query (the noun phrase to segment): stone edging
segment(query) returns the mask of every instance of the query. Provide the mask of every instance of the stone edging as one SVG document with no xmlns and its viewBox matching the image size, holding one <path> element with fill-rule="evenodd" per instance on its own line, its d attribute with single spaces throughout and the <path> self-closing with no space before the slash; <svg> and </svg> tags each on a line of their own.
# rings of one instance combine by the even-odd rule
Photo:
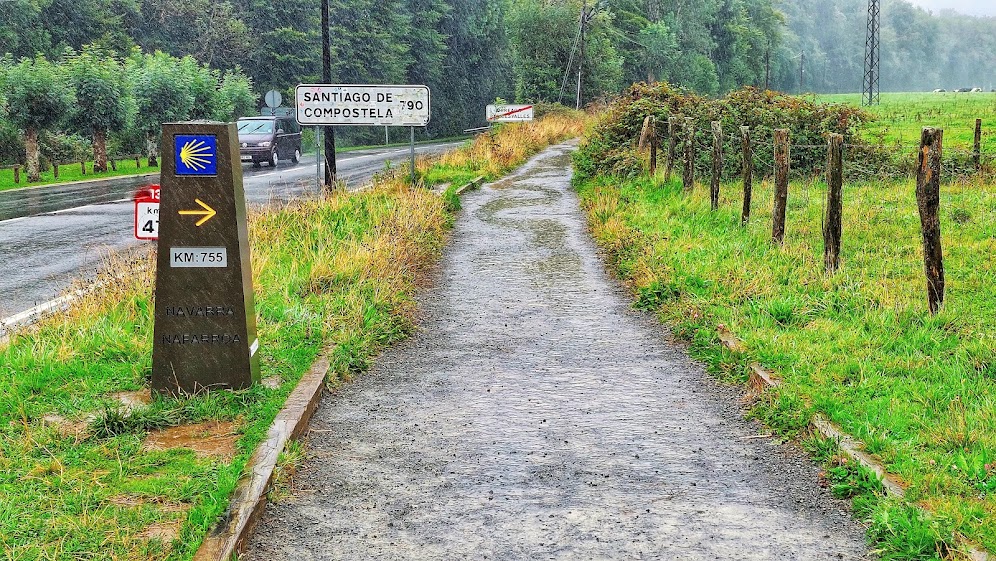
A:
<svg viewBox="0 0 996 561">
<path fill-rule="evenodd" d="M 290 440 L 297 439 L 304 431 L 318 405 L 330 363 L 326 355 L 322 354 L 299 382 L 274 420 L 264 441 L 259 444 L 234 492 L 228 509 L 205 539 L 193 557 L 194 561 L 228 561 L 243 550 L 265 507 L 267 493 L 271 486 L 279 455 Z"/>
<path fill-rule="evenodd" d="M 461 195 L 466 190 L 479 188 L 482 182 L 483 182 L 484 176 L 478 176 L 472 180 L 468 183 L 458 188 L 455 192 L 457 195 Z"/>
<path fill-rule="evenodd" d="M 897 476 L 889 473 L 883 463 L 875 456 L 865 451 L 864 443 L 845 432 L 821 414 L 815 413 L 810 423 L 813 429 L 827 439 L 837 442 L 842 453 L 852 460 L 875 473 L 879 477 L 887 495 L 902 499 L 905 495 L 905 484 Z M 760 363 L 750 363 L 749 384 L 758 394 L 768 389 L 779 387 L 783 383 L 775 374 L 763 368 Z M 971 561 L 989 561 L 994 559 L 989 553 L 975 544 L 956 535 L 955 538 L 958 545 L 963 548 Z M 736 352 L 742 352 L 747 349 L 742 342 L 722 324 L 717 329 L 718 338 L 727 349 Z M 930 511 L 918 505 L 913 505 L 929 514 Z"/>
</svg>

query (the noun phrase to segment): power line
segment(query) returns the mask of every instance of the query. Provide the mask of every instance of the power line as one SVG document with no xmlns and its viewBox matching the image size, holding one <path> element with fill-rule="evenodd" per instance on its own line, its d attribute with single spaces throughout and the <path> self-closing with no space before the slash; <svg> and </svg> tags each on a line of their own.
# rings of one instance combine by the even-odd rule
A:
<svg viewBox="0 0 996 561">
<path fill-rule="evenodd" d="M 572 46 L 568 64 L 565 70 L 561 88 L 558 97 L 558 103 L 562 102 L 562 97 L 566 86 L 566 82 L 573 66 L 575 52 L 577 48 L 581 33 L 581 24 L 579 24 L 578 32 L 577 32 Z"/>
</svg>

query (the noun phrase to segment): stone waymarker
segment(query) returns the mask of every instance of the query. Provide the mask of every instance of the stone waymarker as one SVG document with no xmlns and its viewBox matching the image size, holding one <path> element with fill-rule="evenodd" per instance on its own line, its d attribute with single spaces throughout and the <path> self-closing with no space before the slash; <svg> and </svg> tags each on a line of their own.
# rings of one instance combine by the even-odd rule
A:
<svg viewBox="0 0 996 561">
<path fill-rule="evenodd" d="M 245 200 L 235 124 L 196 122 L 163 125 L 161 180 L 152 381 L 152 391 L 171 394 L 196 393 L 211 389 L 243 389 L 259 381 L 259 362 Z"/>
</svg>

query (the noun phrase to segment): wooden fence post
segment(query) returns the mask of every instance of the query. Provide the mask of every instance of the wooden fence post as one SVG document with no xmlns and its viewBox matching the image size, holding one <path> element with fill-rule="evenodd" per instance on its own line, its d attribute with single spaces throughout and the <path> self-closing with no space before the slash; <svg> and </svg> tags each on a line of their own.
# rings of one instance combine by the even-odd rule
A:
<svg viewBox="0 0 996 561">
<path fill-rule="evenodd" d="M 840 134 L 831 134 L 829 138 L 827 180 L 828 188 L 823 230 L 824 240 L 824 252 L 825 272 L 834 273 L 839 267 L 842 229 L 842 189 L 843 145 L 844 137 Z"/>
<path fill-rule="evenodd" d="M 666 179 L 669 180 L 672 174 L 676 148 L 677 118 L 671 115 L 668 120 L 668 134 L 669 140 L 665 174 Z"/>
<path fill-rule="evenodd" d="M 657 171 L 658 145 L 657 126 L 656 117 L 652 117 L 651 123 L 650 152 L 650 172 L 651 176 L 655 176 Z"/>
<path fill-rule="evenodd" d="M 140 155 L 135 155 L 136 170 L 137 168 L 138 170 L 141 166 L 140 159 Z"/>
<path fill-rule="evenodd" d="M 80 161 L 81 170 L 81 174 L 85 176 L 87 172 L 86 169 L 85 161 Z"/>
<path fill-rule="evenodd" d="M 976 119 L 975 125 L 974 138 L 973 159 L 974 167 L 977 172 L 981 170 L 981 129 L 982 119 Z"/>
<path fill-rule="evenodd" d="M 650 154 L 649 169 L 651 177 L 656 174 L 657 160 L 656 116 L 649 115 L 645 118 L 643 127 L 641 131 L 638 148 L 640 152 L 649 145 Z"/>
<path fill-rule="evenodd" d="M 115 159 L 112 157 L 108 159 L 110 160 L 109 161 L 112 171 L 117 171 L 117 167 Z"/>
<path fill-rule="evenodd" d="M 772 241 L 780 245 L 784 243 L 787 196 L 788 190 L 788 180 L 790 165 L 789 129 L 775 129 L 774 134 L 775 182 L 773 215 L 772 228 Z"/>
<path fill-rule="evenodd" d="M 750 132 L 750 127 L 746 126 L 741 126 L 743 161 L 742 173 L 743 177 L 743 197 L 742 224 L 745 225 L 749 222 L 751 208 L 753 165 L 753 155 Z"/>
<path fill-rule="evenodd" d="M 685 192 L 690 192 L 694 190 L 694 181 L 695 151 L 694 136 L 695 130 L 693 117 L 686 117 L 684 126 L 685 140 L 684 154 L 685 162 L 683 177 L 683 188 Z"/>
<path fill-rule="evenodd" d="M 55 179 L 59 179 L 59 165 L 57 162 L 53 161 L 52 163 L 53 167 L 53 174 Z"/>
<path fill-rule="evenodd" d="M 713 138 L 713 160 L 712 179 L 710 191 L 711 207 L 712 210 L 717 210 L 719 205 L 720 183 L 723 167 L 723 138 L 722 125 L 720 121 L 712 121 L 711 126 Z"/>
<path fill-rule="evenodd" d="M 916 195 L 922 230 L 924 257 L 924 268 L 927 281 L 927 295 L 930 314 L 936 314 L 943 302 L 945 285 L 939 221 L 939 190 L 942 165 L 942 148 L 943 130 L 927 127 L 922 130 L 921 146 L 918 156 Z"/>
<path fill-rule="evenodd" d="M 13 171 L 14 183 L 19 185 L 20 181 L 20 166 L 18 165 L 14 165 L 13 167 Z"/>
</svg>

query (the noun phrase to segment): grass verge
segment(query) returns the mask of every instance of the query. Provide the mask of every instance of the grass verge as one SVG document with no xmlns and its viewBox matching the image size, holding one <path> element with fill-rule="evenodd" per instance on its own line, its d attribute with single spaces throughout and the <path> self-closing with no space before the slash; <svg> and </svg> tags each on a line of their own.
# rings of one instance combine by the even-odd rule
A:
<svg viewBox="0 0 996 561">
<path fill-rule="evenodd" d="M 403 180 L 387 177 L 363 193 L 344 193 L 253 214 L 249 219 L 263 377 L 270 382 L 240 392 L 217 392 L 184 399 L 159 398 L 130 410 L 121 408 L 117 392 L 148 391 L 151 362 L 153 256 L 109 263 L 104 274 L 107 288 L 77 301 L 68 311 L 15 334 L 0 347 L 0 550 L 8 559 L 190 559 L 210 527 L 228 507 L 229 498 L 250 457 L 291 390 L 322 349 L 329 349 L 333 376 L 347 380 L 365 370 L 378 350 L 408 335 L 414 327 L 415 295 L 440 251 L 453 218 L 441 197 L 405 186 Z M 490 168 L 495 157 L 504 170 L 524 161 L 530 151 L 516 151 L 514 158 L 502 147 L 519 144 L 523 133 L 533 139 L 532 152 L 572 132 L 559 120 L 508 129 L 483 147 L 475 144 L 445 158 L 449 167 Z M 212 442 L 213 449 L 194 451 L 197 446 L 163 449 L 150 445 L 157 430 L 183 426 L 192 440 Z M 433 161 L 420 159 L 420 174 L 433 173 Z M 289 450 L 281 464 L 292 472 L 295 450 Z"/>
<path fill-rule="evenodd" d="M 39 182 L 27 183 L 27 173 L 22 165 L 20 172 L 20 183 L 14 183 L 14 169 L 0 169 L 0 191 L 54 184 L 68 183 L 134 175 L 149 174 L 156 174 L 160 172 L 160 167 L 143 165 L 136 166 L 135 160 L 123 160 L 117 162 L 117 170 L 109 170 L 104 173 L 93 173 L 92 168 L 93 162 L 87 162 L 87 175 L 82 175 L 79 163 L 59 166 L 60 178 L 55 178 L 52 169 L 41 172 L 41 178 Z"/>
<path fill-rule="evenodd" d="M 942 313 L 931 317 L 926 308 L 919 220 L 913 187 L 909 182 L 857 184 L 845 187 L 843 267 L 834 277 L 823 274 L 821 229 L 825 185 L 819 181 L 795 182 L 789 187 L 787 241 L 782 248 L 770 244 L 772 187 L 767 181 L 755 187 L 752 219 L 748 227 L 740 227 L 741 186 L 725 184 L 719 212 L 711 212 L 707 187 L 684 195 L 679 182 L 656 177 L 628 180 L 600 177 L 577 186 L 593 233 L 619 275 L 633 285 L 638 306 L 656 311 L 723 380 L 746 382 L 748 365 L 755 361 L 778 373 L 785 383 L 760 399 L 752 414 L 785 433 L 804 433 L 814 412 L 820 412 L 862 441 L 908 484 L 907 503 L 884 499 L 859 475 L 830 464 L 862 500 L 855 512 L 871 524 L 870 534 L 883 559 L 931 559 L 956 554 L 955 535 L 965 536 L 992 551 L 996 548 L 996 340 L 992 330 L 996 309 L 996 272 L 990 258 L 996 245 L 996 194 L 977 179 L 944 186 L 941 201 L 948 293 Z M 719 345 L 716 330 L 722 323 L 747 344 L 745 352 L 734 353 Z M 932 514 L 926 517 L 910 503 L 928 508 Z"/>
</svg>

